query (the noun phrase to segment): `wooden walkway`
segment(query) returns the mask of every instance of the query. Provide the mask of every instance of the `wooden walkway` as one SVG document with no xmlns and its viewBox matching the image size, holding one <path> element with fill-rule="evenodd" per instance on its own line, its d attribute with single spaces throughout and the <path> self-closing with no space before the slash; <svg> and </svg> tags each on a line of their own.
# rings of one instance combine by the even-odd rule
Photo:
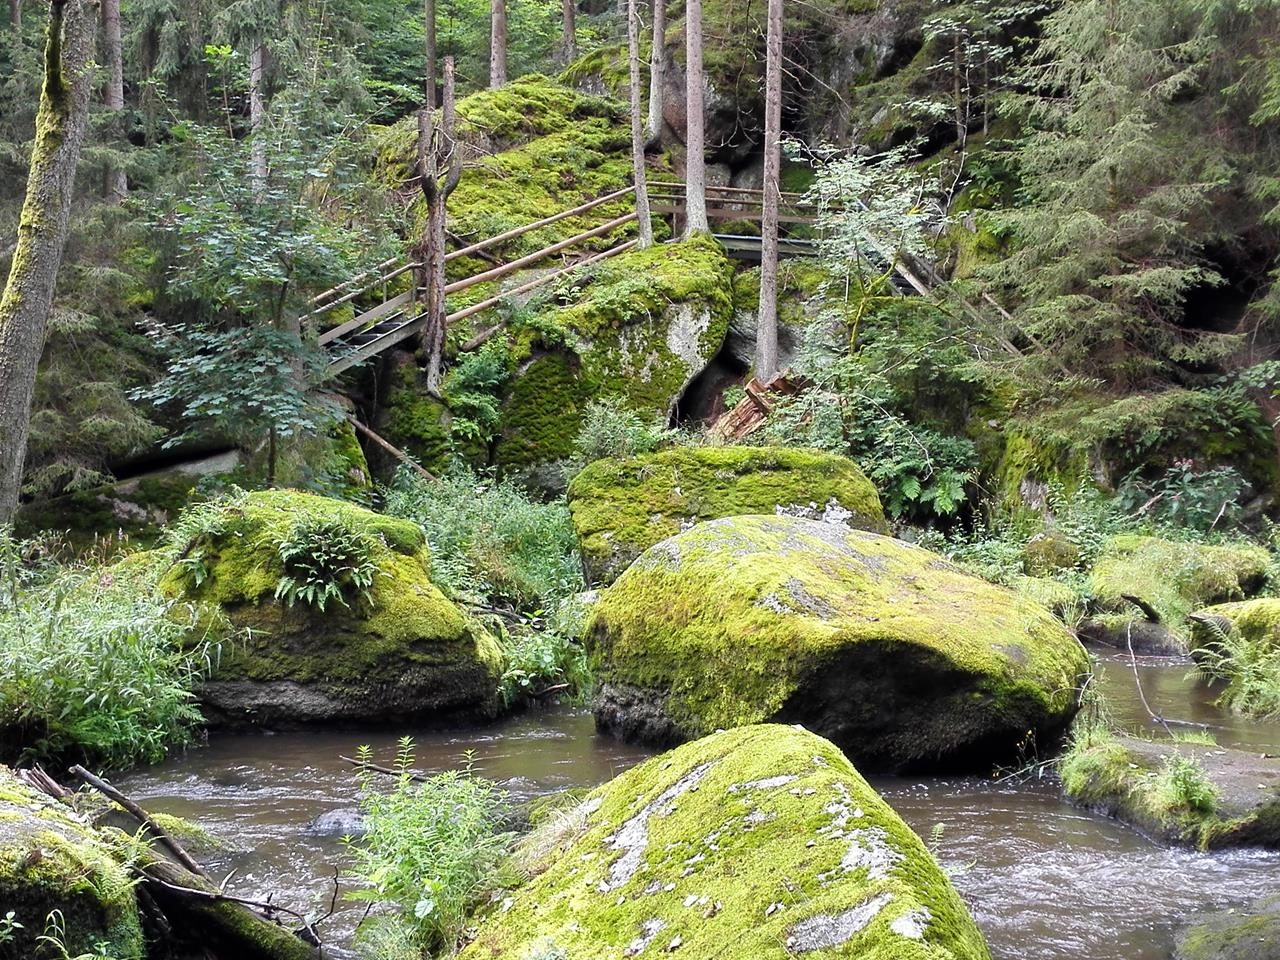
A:
<svg viewBox="0 0 1280 960">
<path fill-rule="evenodd" d="M 318 343 L 329 354 L 327 376 L 332 377 L 352 368 L 415 336 L 425 327 L 424 292 L 417 284 L 422 264 L 406 257 L 387 261 L 316 297 L 302 320 L 307 329 L 319 329 Z M 469 257 L 483 263 L 491 249 L 571 218 L 602 219 L 596 226 L 512 261 L 487 268 L 446 284 L 445 295 L 457 294 L 483 283 L 497 282 L 517 272 L 553 267 L 525 282 L 447 314 L 449 326 L 495 307 L 507 298 L 531 293 L 576 271 L 634 248 L 637 242 L 622 233 L 638 218 L 634 211 L 604 220 L 600 209 L 633 196 L 634 187 L 627 187 L 545 218 L 446 253 L 446 263 Z M 759 263 L 761 237 L 733 229 L 735 224 L 760 222 L 764 195 L 758 188 L 708 187 L 708 215 L 714 234 L 732 257 Z M 949 286 L 926 265 L 906 265 L 893 252 L 873 246 L 888 265 L 893 264 L 895 293 L 917 294 L 938 302 L 937 292 Z M 650 185 L 651 212 L 671 218 L 676 229 L 682 224 L 685 211 L 684 183 L 656 182 Z M 781 193 L 779 222 L 796 228 L 816 224 L 815 212 L 798 193 Z M 816 256 L 816 241 L 800 236 L 780 239 L 781 257 Z M 462 349 L 474 349 L 496 332 L 497 326 L 478 333 Z M 618 241 L 600 251 L 601 242 Z M 976 317 L 977 311 L 965 302 L 966 309 Z"/>
</svg>

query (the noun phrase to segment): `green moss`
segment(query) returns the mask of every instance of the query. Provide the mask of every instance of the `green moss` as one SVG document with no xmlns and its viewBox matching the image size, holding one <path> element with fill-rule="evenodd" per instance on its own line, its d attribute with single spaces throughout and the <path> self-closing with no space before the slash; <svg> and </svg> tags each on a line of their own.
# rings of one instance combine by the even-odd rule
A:
<svg viewBox="0 0 1280 960">
<path fill-rule="evenodd" d="M 0 905 L 5 913 L 12 909 L 24 929 L 13 931 L 13 939 L 0 944 L 0 959 L 21 960 L 42 955 L 35 939 L 45 933 L 47 917 L 56 910 L 61 913 L 66 947 L 70 956 L 100 952 L 117 960 L 141 960 L 145 951 L 131 879 L 110 846 L 68 808 L 38 794 L 16 780 L 6 768 L 0 767 L 0 874 Z"/>
<path fill-rule="evenodd" d="M 643 551 L 695 521 L 747 514 L 771 514 L 779 507 L 799 508 L 820 514 L 832 501 L 851 513 L 851 526 L 876 532 L 888 532 L 877 491 L 854 461 L 823 452 L 776 448 L 710 447 L 676 449 L 620 460 L 600 460 L 588 466 L 569 486 L 569 502 L 584 561 L 593 582 L 611 583 Z"/>
<path fill-rule="evenodd" d="M 705 522 L 648 550 L 601 596 L 589 626 L 601 695 L 597 702 L 597 722 L 646 739 L 686 739 L 719 728 L 779 718 L 801 722 L 820 732 L 829 732 L 858 762 L 896 768 L 953 764 L 977 767 L 997 755 L 1008 757 L 1031 730 L 1048 742 L 1061 733 L 1076 711 L 1076 686 L 1090 668 L 1082 646 L 1042 607 L 1003 588 L 972 578 L 928 551 L 882 536 L 815 521 L 752 516 Z M 651 721 L 628 704 L 641 701 L 661 719 Z"/>
<path fill-rule="evenodd" d="M 1274 960 L 1276 944 L 1280 944 L 1280 896 L 1272 895 L 1241 909 L 1234 909 L 1202 919 L 1182 935 L 1175 951 L 1174 960 Z"/>
<path fill-rule="evenodd" d="M 87 547 L 98 539 L 123 534 L 139 545 L 146 546 L 154 542 L 162 530 L 190 501 L 198 477 L 181 473 L 167 473 L 106 485 L 24 505 L 16 517 L 15 527 L 18 537 L 28 537 L 42 531 L 64 532 L 73 545 Z"/>
<path fill-rule="evenodd" d="M 1263 588 L 1271 561 L 1266 549 L 1251 545 L 1219 546 L 1136 535 L 1123 535 L 1112 538 L 1103 548 L 1089 576 L 1089 588 L 1104 621 L 1112 629 L 1123 629 L 1124 624 L 1144 617 L 1126 597 L 1134 596 L 1148 604 L 1158 613 L 1161 622 L 1174 636 L 1185 638 L 1185 619 L 1191 611 L 1210 604 L 1249 597 Z"/>
<path fill-rule="evenodd" d="M 1050 485 L 1056 485 L 1069 495 L 1077 490 L 1088 475 L 1088 461 L 1084 450 L 1022 432 L 1012 424 L 1005 424 L 1002 442 L 995 463 L 986 463 L 984 472 L 993 477 L 998 507 L 1015 513 L 1042 498 Z"/>
<path fill-rule="evenodd" d="M 378 430 L 385 439 L 411 456 L 430 472 L 441 473 L 447 465 L 451 449 L 450 442 L 449 413 L 445 405 L 427 392 L 425 382 L 414 362 L 407 360 L 397 364 L 391 372 L 390 384 L 380 410 Z"/>
<path fill-rule="evenodd" d="M 648 761 L 595 791 L 570 815 L 558 816 L 528 838 L 516 859 L 538 872 L 480 920 L 475 940 L 461 953 L 462 960 L 548 956 L 603 957 L 670 952 L 695 960 L 781 960 L 799 954 L 816 958 L 856 956 L 868 960 L 986 960 L 990 954 L 962 902 L 922 843 L 831 743 L 795 727 L 755 726 L 720 733 Z"/>
<path fill-rule="evenodd" d="M 425 536 L 417 524 L 380 515 L 347 503 L 290 491 L 269 491 L 246 495 L 231 503 L 183 553 L 184 559 L 160 579 L 164 593 L 218 606 L 234 627 L 249 631 L 224 647 L 210 686 L 229 681 L 286 682 L 311 686 L 333 702 L 336 714 L 357 718 L 458 709 L 491 710 L 502 658 L 496 642 L 431 583 Z M 377 571 L 368 598 L 346 597 L 346 606 L 333 602 L 322 612 L 301 602 L 291 607 L 275 599 L 277 585 L 285 572 L 278 546 L 302 518 L 338 524 L 362 536 Z"/>
<path fill-rule="evenodd" d="M 1196 611 L 1196 616 L 1191 620 L 1190 632 L 1193 653 L 1198 649 L 1216 644 L 1218 637 L 1217 631 L 1210 626 L 1210 622 L 1216 621 L 1218 628 L 1239 633 L 1245 642 L 1261 651 L 1280 650 L 1280 598 L 1260 598 L 1251 600 L 1216 605 Z"/>
</svg>

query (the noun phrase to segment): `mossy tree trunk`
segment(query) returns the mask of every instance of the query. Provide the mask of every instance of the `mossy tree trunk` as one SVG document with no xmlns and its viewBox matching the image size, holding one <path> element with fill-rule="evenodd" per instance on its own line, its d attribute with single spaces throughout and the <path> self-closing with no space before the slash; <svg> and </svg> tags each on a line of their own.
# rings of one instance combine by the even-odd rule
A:
<svg viewBox="0 0 1280 960">
<path fill-rule="evenodd" d="M 507 56 L 508 34 L 506 0 L 491 0 L 491 39 L 490 62 L 490 89 L 499 89 L 507 83 Z"/>
<path fill-rule="evenodd" d="M 43 348 L 67 230 L 77 165 L 85 132 L 92 81 L 91 61 L 96 17 L 86 0 L 51 0 L 49 28 L 44 58 L 44 76 L 26 194 L 8 281 L 0 298 L 0 524 L 10 523 L 17 508 L 30 423 L 30 408 L 40 358 Z"/>
<path fill-rule="evenodd" d="M 782 0 L 769 0 L 766 65 L 764 150 L 761 277 L 756 340 L 756 377 L 762 384 L 771 381 L 777 374 L 778 337 L 777 330 L 777 296 L 779 253 L 779 204 L 781 153 L 780 149 L 781 125 L 782 35 L 783 31 Z"/>
<path fill-rule="evenodd" d="M 645 139 L 642 126 L 640 60 L 640 18 L 637 0 L 628 0 L 628 31 L 630 90 L 630 117 L 632 144 L 633 172 L 639 233 L 639 245 L 642 249 L 653 245 L 653 233 L 645 165 Z"/>
<path fill-rule="evenodd" d="M 666 21 L 665 0 L 653 0 L 652 44 L 650 62 L 650 82 L 647 127 L 647 137 L 649 145 L 656 145 L 661 136 L 664 123 L 664 93 L 666 58 Z"/>
<path fill-rule="evenodd" d="M 120 0 L 102 0 L 101 11 L 103 44 L 107 77 L 103 96 L 105 109 L 114 116 L 114 133 L 118 146 L 123 150 L 124 142 L 123 117 L 125 107 L 123 69 L 123 50 Z M 109 161 L 105 176 L 105 191 L 108 198 L 118 202 L 124 202 L 128 192 L 127 174 L 117 161 Z"/>
<path fill-rule="evenodd" d="M 709 232 L 706 197 L 704 79 L 703 62 L 703 31 L 702 0 L 686 0 L 686 72 L 687 76 L 686 105 L 687 126 L 686 141 L 686 218 L 684 234 L 686 238 L 695 234 Z"/>
</svg>

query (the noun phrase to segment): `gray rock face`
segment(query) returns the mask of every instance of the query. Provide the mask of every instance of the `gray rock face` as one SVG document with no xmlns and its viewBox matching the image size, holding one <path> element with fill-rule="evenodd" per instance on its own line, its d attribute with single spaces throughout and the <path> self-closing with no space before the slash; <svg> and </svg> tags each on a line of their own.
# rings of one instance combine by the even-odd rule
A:
<svg viewBox="0 0 1280 960">
<path fill-rule="evenodd" d="M 307 828 L 307 833 L 312 836 L 324 837 L 361 836 L 366 832 L 365 822 L 359 808 L 345 807 L 328 811 L 313 819 Z"/>
<path fill-rule="evenodd" d="M 1280 892 L 1262 899 L 1243 909 L 1218 913 L 1201 918 L 1181 935 L 1174 956 L 1176 960 L 1280 960 Z"/>
</svg>

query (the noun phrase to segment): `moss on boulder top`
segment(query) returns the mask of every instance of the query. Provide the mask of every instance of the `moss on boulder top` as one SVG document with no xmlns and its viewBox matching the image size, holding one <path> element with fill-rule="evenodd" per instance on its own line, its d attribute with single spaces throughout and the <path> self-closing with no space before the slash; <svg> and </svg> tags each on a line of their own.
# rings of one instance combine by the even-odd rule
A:
<svg viewBox="0 0 1280 960">
<path fill-rule="evenodd" d="M 1084 649 L 1043 607 L 1008 590 L 968 576 L 935 554 L 890 538 L 818 521 L 776 516 L 745 516 L 706 522 L 650 548 L 601 597 L 589 625 L 600 688 L 595 707 L 598 726 L 626 737 L 660 743 L 692 738 L 720 728 L 774 719 L 799 722 L 834 740 L 859 764 L 892 769 L 977 768 L 994 760 L 1011 760 L 1030 734 L 1046 742 L 1058 738 L 1077 710 L 1076 687 L 1090 668 Z"/>
<path fill-rule="evenodd" d="M 1132 637 L 1135 648 L 1144 647 L 1155 652 L 1183 652 L 1186 647 L 1186 617 L 1192 611 L 1208 605 L 1249 598 L 1264 588 L 1270 563 L 1268 551 L 1255 545 L 1210 545 L 1129 534 L 1114 537 L 1103 547 L 1090 574 L 1089 587 L 1096 611 L 1082 632 L 1090 640 L 1124 648 Z"/>
<path fill-rule="evenodd" d="M 1228 910 L 1200 919 L 1180 936 L 1173 960 L 1280 960 L 1280 894 L 1274 894 L 1257 901 L 1245 908 Z"/>
<path fill-rule="evenodd" d="M 1135 825 L 1147 835 L 1203 849 L 1256 845 L 1280 850 L 1280 760 L 1247 752 L 1202 744 L 1147 740 L 1095 731 L 1080 736 L 1060 764 L 1064 794 L 1075 803 Z"/>
<path fill-rule="evenodd" d="M 595 461 L 569 484 L 569 502 L 588 580 L 593 583 L 612 583 L 641 552 L 699 521 L 739 515 L 783 512 L 819 516 L 825 513 L 849 514 L 846 523 L 855 528 L 884 533 L 887 527 L 878 494 L 856 463 L 846 458 L 823 452 L 780 448 L 710 447 L 680 448 L 622 459 Z"/>
<path fill-rule="evenodd" d="M 630 407 L 647 416 L 668 416 L 682 393 L 721 348 L 733 308 L 733 265 L 717 242 L 708 236 L 625 253 L 559 285 L 550 296 L 526 308 L 536 319 L 512 337 L 516 371 L 504 403 L 495 461 L 505 469 L 520 469 L 569 457 L 589 401 L 602 396 L 623 397 Z"/>
<path fill-rule="evenodd" d="M 1250 646 L 1262 651 L 1280 651 L 1280 598 L 1270 597 L 1215 605 L 1196 611 L 1189 616 L 1192 655 L 1217 646 L 1221 640 L 1221 633 L 1237 632 Z"/>
<path fill-rule="evenodd" d="M 62 940 L 69 956 L 102 955 L 118 960 L 142 960 L 145 948 L 132 881 L 111 847 L 70 808 L 30 789 L 16 778 L 8 768 L 0 767 L 0 918 L 11 910 L 22 928 L 11 931 L 11 938 L 0 943 L 0 960 L 24 960 L 45 955 L 37 939 L 45 933 L 48 916 L 55 910 L 61 913 L 63 929 Z"/>
<path fill-rule="evenodd" d="M 816 958 L 855 957 L 870 960 L 984 960 L 990 956 L 965 906 L 923 844 L 831 743 L 795 727 L 760 725 L 719 733 L 648 761 L 593 792 L 576 807 L 555 816 L 525 840 L 515 859 L 532 877 L 480 921 L 475 939 L 461 954 L 462 960 L 525 960 L 536 957 L 611 958 L 675 955 L 693 960 L 780 960 L 800 954 Z"/>
<path fill-rule="evenodd" d="M 218 606 L 233 626 L 250 631 L 226 644 L 202 698 L 222 718 L 242 721 L 377 720 L 448 713 L 488 713 L 493 709 L 502 655 L 495 641 L 431 582 L 425 536 L 417 524 L 382 516 L 348 503 L 291 491 L 248 493 L 204 508 L 199 518 L 183 521 L 194 532 L 159 584 L 166 594 Z M 295 583 L 335 586 L 323 608 L 301 596 L 289 604 L 288 577 Z"/>
</svg>

